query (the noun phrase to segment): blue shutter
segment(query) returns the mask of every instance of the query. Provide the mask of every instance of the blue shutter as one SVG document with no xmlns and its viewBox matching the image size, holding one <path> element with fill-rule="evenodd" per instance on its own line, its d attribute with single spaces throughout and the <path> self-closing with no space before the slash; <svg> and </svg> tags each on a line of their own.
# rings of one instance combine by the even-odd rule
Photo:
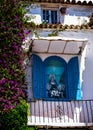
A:
<svg viewBox="0 0 93 130">
<path fill-rule="evenodd" d="M 78 57 L 75 57 L 71 59 L 68 64 L 68 85 L 69 99 L 72 100 L 78 100 L 82 99 L 82 93 L 80 81 L 79 70 Z"/>
<path fill-rule="evenodd" d="M 44 97 L 43 92 L 44 92 L 43 88 L 44 90 L 44 66 L 42 61 L 39 56 L 35 55 L 33 55 L 33 90 L 34 98 L 35 98 L 39 99 Z"/>
</svg>

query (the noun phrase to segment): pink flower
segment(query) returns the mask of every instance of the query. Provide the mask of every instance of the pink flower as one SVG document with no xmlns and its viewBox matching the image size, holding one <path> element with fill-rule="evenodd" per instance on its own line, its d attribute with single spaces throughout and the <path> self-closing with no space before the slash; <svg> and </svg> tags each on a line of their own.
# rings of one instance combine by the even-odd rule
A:
<svg viewBox="0 0 93 130">
<path fill-rule="evenodd" d="M 5 52 L 3 55 L 6 59 L 7 55 Z"/>
<path fill-rule="evenodd" d="M 2 97 L 1 99 L 0 97 L 0 102 L 3 101 Z"/>
</svg>

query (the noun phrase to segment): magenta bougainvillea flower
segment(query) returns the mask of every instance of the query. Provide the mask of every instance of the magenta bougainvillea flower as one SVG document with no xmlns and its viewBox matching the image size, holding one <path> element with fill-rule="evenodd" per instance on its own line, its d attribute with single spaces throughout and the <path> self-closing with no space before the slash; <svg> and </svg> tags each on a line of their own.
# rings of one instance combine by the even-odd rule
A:
<svg viewBox="0 0 93 130">
<path fill-rule="evenodd" d="M 11 109 L 16 108 L 20 101 L 20 99 L 22 99 L 26 98 L 26 91 L 25 74 L 23 60 L 24 62 L 24 57 L 22 47 L 22 42 L 24 38 L 24 34 L 23 21 L 22 7 L 20 5 L 19 0 L 1 0 L 0 3 L 0 112 L 9 112 L 10 110 Z"/>
</svg>

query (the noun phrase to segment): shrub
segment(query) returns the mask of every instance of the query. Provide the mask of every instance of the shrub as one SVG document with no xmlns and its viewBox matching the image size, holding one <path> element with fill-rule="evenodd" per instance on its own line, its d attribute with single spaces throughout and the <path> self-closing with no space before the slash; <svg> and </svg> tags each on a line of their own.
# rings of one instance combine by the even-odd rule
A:
<svg viewBox="0 0 93 130">
<path fill-rule="evenodd" d="M 4 130 L 24 130 L 28 129 L 27 124 L 27 104 L 25 100 L 21 100 L 23 101 L 20 101 L 20 104 L 15 108 L 17 109 L 12 109 L 8 112 L 4 112 L 4 113 L 0 115 L 0 119 L 2 123 L 1 129 Z"/>
<path fill-rule="evenodd" d="M 32 127 L 28 127 L 27 130 L 37 130 L 39 129 L 35 126 L 30 126 Z"/>
</svg>

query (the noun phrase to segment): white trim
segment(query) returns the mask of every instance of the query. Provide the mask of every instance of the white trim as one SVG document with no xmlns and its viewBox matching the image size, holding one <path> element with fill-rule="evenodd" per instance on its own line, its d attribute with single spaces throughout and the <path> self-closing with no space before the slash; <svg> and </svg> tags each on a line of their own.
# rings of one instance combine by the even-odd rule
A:
<svg viewBox="0 0 93 130">
<path fill-rule="evenodd" d="M 50 122 L 52 123 L 46 122 L 41 123 L 39 122 L 32 122 L 32 124 L 29 120 L 27 124 L 29 126 L 37 125 L 38 126 L 54 126 L 58 127 L 56 126 L 63 127 L 83 127 L 87 126 L 85 127 L 89 126 L 93 126 L 93 123 L 70 123 L 72 122 L 68 123 L 67 122 L 65 123 L 56 123 Z"/>
<path fill-rule="evenodd" d="M 43 40 L 56 41 L 61 41 L 59 40 L 66 41 L 74 41 L 83 42 L 87 42 L 89 40 L 86 38 L 81 39 L 75 38 L 65 37 L 57 36 L 54 36 L 50 37 L 41 37 L 37 38 L 35 37 L 31 39 L 36 40 Z"/>
</svg>

